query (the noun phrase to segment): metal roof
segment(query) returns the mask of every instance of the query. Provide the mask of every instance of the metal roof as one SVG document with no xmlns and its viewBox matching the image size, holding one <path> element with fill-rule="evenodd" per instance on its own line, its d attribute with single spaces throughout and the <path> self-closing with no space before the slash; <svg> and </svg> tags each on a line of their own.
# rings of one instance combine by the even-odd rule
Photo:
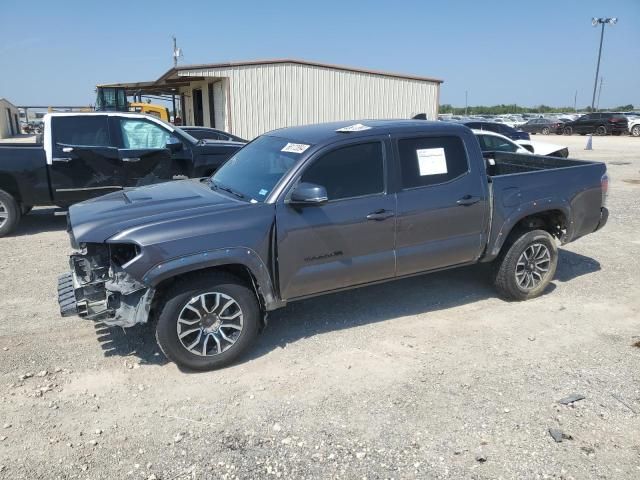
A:
<svg viewBox="0 0 640 480">
<path fill-rule="evenodd" d="M 184 65 L 169 69 L 155 81 L 115 83 L 97 85 L 101 87 L 125 87 L 130 94 L 139 91 L 154 93 L 171 93 L 181 86 L 186 86 L 190 82 L 204 79 L 203 77 L 181 76 L 180 73 L 189 71 L 221 68 L 244 67 L 278 64 L 292 64 L 330 69 L 396 78 L 436 83 L 441 84 L 443 80 L 435 78 L 359 68 L 295 59 L 268 59 L 250 61 L 219 63 Z"/>
</svg>

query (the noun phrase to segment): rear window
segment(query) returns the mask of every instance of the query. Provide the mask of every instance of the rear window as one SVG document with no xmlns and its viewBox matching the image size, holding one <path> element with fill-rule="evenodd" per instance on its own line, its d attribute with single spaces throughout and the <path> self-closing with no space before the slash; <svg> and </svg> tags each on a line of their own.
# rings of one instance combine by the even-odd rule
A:
<svg viewBox="0 0 640 480">
<path fill-rule="evenodd" d="M 52 130 L 56 143 L 79 146 L 110 146 L 110 141 L 108 123 L 108 116 L 102 116 L 84 115 L 86 116 L 64 116 L 52 118 Z"/>
<path fill-rule="evenodd" d="M 398 145 L 400 156 L 402 180 L 402 188 L 405 189 L 439 184 L 452 180 L 465 174 L 469 169 L 467 157 L 462 141 L 459 137 L 449 136 L 441 137 L 428 137 L 404 139 L 399 140 Z"/>
</svg>

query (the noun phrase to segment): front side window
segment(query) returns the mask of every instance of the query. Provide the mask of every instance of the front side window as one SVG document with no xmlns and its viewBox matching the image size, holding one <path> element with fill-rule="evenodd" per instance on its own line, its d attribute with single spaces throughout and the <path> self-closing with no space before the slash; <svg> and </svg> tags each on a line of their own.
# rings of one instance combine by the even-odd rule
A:
<svg viewBox="0 0 640 480">
<path fill-rule="evenodd" d="M 167 143 L 170 143 L 171 132 L 149 121 L 130 118 L 120 118 L 120 125 L 124 149 L 157 149 L 166 148 Z"/>
<path fill-rule="evenodd" d="M 443 183 L 464 175 L 469 169 L 467 157 L 462 140 L 458 137 L 444 136 L 442 137 L 432 137 L 401 139 L 398 143 L 402 175 L 402 188 L 406 189 Z"/>
<path fill-rule="evenodd" d="M 364 144 L 352 145 L 336 149 L 324 155 L 315 161 L 302 175 L 301 181 L 320 185 L 326 188 L 329 201 L 375 194 L 384 193 L 384 166 L 382 150 L 382 145 L 379 141 Z"/>
<path fill-rule="evenodd" d="M 83 116 L 66 116 L 54 117 L 52 120 L 52 130 L 54 133 L 55 143 L 74 146 L 92 146 L 105 147 L 110 146 L 110 140 L 108 124 L 108 117 L 105 115 L 87 115 Z"/>
</svg>

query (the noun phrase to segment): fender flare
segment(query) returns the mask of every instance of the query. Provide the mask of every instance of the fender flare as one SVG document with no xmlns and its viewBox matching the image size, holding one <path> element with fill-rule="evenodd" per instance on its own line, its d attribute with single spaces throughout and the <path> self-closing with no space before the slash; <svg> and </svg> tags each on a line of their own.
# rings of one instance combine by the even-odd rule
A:
<svg viewBox="0 0 640 480">
<path fill-rule="evenodd" d="M 573 234 L 573 224 L 570 205 L 567 200 L 558 198 L 547 198 L 540 200 L 536 200 L 521 204 L 513 211 L 509 215 L 504 221 L 500 230 L 496 233 L 493 247 L 488 255 L 489 259 L 493 259 L 497 257 L 503 247 L 504 243 L 516 224 L 526 217 L 549 211 L 556 210 L 562 212 L 566 219 L 567 223 L 567 232 L 562 242 L 565 243 L 571 239 Z"/>
<path fill-rule="evenodd" d="M 230 265 L 241 265 L 248 269 L 254 280 L 257 291 L 264 301 L 264 306 L 267 311 L 273 310 L 283 306 L 287 303 L 280 300 L 275 291 L 268 269 L 258 254 L 250 248 L 244 247 L 232 247 L 206 251 L 186 256 L 175 258 L 156 265 L 147 271 L 143 277 L 144 283 L 155 289 L 163 281 L 181 274 L 194 272 L 212 267 Z"/>
</svg>

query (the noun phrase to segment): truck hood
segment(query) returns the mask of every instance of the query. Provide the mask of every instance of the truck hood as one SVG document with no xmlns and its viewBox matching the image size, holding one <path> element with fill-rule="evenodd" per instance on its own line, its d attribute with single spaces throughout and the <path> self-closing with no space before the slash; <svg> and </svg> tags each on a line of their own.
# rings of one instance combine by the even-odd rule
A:
<svg viewBox="0 0 640 480">
<path fill-rule="evenodd" d="M 212 190 L 207 183 L 191 180 L 182 180 L 163 183 L 116 192 L 73 205 L 69 210 L 69 224 L 76 242 L 103 242 L 122 231 L 136 226 L 162 223 L 177 219 L 184 219 L 189 217 L 251 207 L 248 203 L 225 195 Z"/>
</svg>

